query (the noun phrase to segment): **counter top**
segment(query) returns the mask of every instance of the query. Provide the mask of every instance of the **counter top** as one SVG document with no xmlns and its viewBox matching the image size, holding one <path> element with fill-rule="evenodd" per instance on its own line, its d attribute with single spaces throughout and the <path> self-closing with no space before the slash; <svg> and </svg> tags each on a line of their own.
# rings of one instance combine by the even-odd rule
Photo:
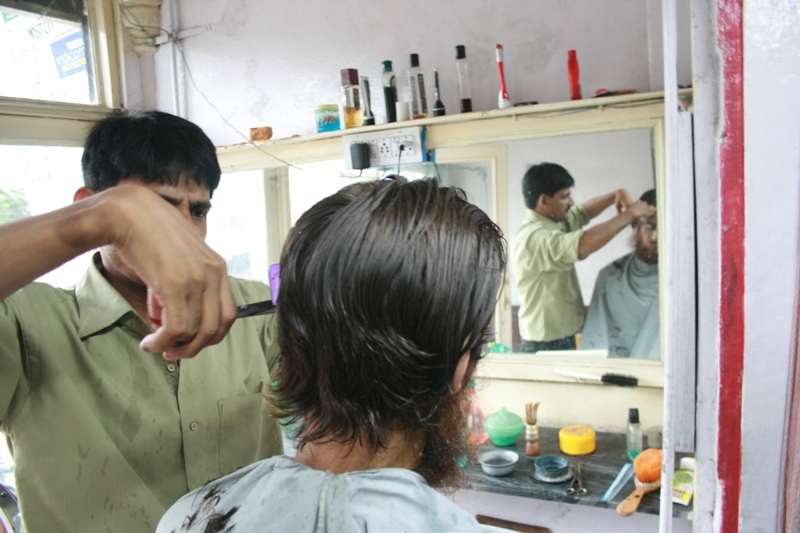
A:
<svg viewBox="0 0 800 533">
<path fill-rule="evenodd" d="M 596 433 L 596 450 L 590 454 L 581 456 L 570 456 L 560 451 L 558 440 L 558 429 L 539 426 L 541 455 L 556 455 L 568 459 L 574 469 L 576 462 L 580 460 L 583 483 L 588 492 L 585 496 L 568 495 L 564 492 L 570 485 L 570 480 L 560 483 L 545 483 L 532 478 L 536 456 L 525 456 L 524 431 L 513 446 L 499 447 L 488 441 L 479 448 L 478 453 L 491 449 L 506 449 L 515 451 L 521 456 L 512 473 L 505 476 L 491 476 L 484 473 L 475 457 L 464 467 L 469 488 L 473 490 L 589 506 L 606 507 L 614 513 L 617 505 L 635 490 L 633 477 L 607 505 L 599 501 L 625 463 L 629 462 L 626 452 L 625 435 L 616 433 Z M 661 488 L 644 496 L 637 511 L 652 514 L 659 514 Z M 673 505 L 673 516 L 685 518 L 690 516 L 691 506 Z"/>
</svg>

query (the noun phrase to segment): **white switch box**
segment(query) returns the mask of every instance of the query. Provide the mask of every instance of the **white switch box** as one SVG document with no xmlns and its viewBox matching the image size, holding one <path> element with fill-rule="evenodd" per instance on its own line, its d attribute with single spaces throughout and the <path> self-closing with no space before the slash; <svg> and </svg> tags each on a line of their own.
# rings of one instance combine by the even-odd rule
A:
<svg viewBox="0 0 800 533">
<path fill-rule="evenodd" d="M 367 143 L 370 148 L 370 167 L 393 166 L 400 164 L 424 162 L 425 158 L 424 135 L 421 126 L 408 127 L 342 136 L 346 168 L 353 169 L 351 158 L 350 145 L 356 143 Z"/>
</svg>

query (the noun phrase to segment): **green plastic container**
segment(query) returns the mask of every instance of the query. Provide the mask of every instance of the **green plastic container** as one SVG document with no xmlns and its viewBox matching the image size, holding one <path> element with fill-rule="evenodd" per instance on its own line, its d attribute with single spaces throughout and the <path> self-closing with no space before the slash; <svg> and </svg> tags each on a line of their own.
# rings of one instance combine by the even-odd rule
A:
<svg viewBox="0 0 800 533">
<path fill-rule="evenodd" d="M 508 412 L 506 408 L 502 407 L 499 412 L 489 415 L 484 422 L 484 427 L 491 441 L 497 446 L 509 446 L 515 443 L 524 429 L 524 424 L 522 418 L 514 413 Z"/>
</svg>

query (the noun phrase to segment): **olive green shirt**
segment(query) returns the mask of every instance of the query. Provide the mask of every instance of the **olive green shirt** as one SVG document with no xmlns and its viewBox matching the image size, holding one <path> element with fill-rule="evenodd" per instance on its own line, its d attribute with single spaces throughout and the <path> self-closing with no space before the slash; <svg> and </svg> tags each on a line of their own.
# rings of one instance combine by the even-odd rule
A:
<svg viewBox="0 0 800 533">
<path fill-rule="evenodd" d="M 574 263 L 578 261 L 579 241 L 583 234 L 582 228 L 590 221 L 589 213 L 582 204 L 569 209 L 566 221 L 556 222 L 532 210 L 528 210 L 522 224 L 511 239 L 511 258 L 520 299 L 518 315 L 520 336 L 523 340 L 536 341 L 552 341 L 574 334 L 582 326 L 585 314 L 585 308 Z"/>
<path fill-rule="evenodd" d="M 58 289 L 35 282 L 0 303 L 0 427 L 13 447 L 16 480 L 26 533 L 152 532 L 166 509 L 185 493 L 245 465 L 283 452 L 279 426 L 269 415 L 261 388 L 270 386 L 270 369 L 276 364 L 273 317 L 260 316 L 237 320 L 222 343 L 203 349 L 195 358 L 178 362 L 165 361 L 160 354 L 145 353 L 137 346 L 150 329 L 98 270 L 98 255 L 81 282 L 74 289 Z M 269 299 L 269 288 L 263 283 L 230 279 L 237 305 Z"/>
</svg>

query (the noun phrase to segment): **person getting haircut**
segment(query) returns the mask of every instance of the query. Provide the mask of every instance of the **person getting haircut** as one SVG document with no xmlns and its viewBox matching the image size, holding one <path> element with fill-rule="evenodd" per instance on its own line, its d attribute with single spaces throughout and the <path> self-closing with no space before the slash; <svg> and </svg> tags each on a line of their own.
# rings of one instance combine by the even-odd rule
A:
<svg viewBox="0 0 800 533">
<path fill-rule="evenodd" d="M 281 357 L 273 399 L 275 415 L 295 424 L 296 458 L 278 457 L 255 463 L 187 495 L 167 512 L 157 531 L 201 531 L 204 523 L 246 531 L 269 523 L 268 531 L 450 531 L 477 532 L 482 530 L 473 517 L 437 491 L 456 487 L 461 475 L 457 459 L 465 453 L 466 405 L 464 390 L 487 342 L 506 260 L 502 231 L 477 207 L 467 202 L 461 190 L 441 187 L 432 179 L 410 181 L 392 176 L 383 180 L 354 184 L 317 203 L 301 216 L 287 238 L 281 260 L 281 287 L 277 306 L 278 334 Z"/>
</svg>

